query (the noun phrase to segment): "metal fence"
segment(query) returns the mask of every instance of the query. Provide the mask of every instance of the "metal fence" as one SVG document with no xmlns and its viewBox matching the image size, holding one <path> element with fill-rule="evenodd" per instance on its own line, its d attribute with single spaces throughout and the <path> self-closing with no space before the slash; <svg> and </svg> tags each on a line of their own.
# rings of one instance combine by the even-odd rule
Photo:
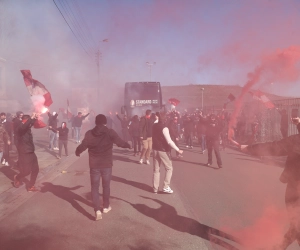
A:
<svg viewBox="0 0 300 250">
<path fill-rule="evenodd" d="M 254 100 L 251 102 L 244 105 L 244 111 L 246 114 L 250 114 L 250 117 L 247 117 L 247 134 L 251 133 L 251 115 L 253 116 L 255 115 L 257 119 L 259 124 L 259 128 L 258 132 L 257 141 L 262 142 L 277 140 L 281 139 L 282 135 L 280 130 L 281 126 L 281 115 L 279 111 L 286 110 L 288 118 L 288 136 L 298 133 L 297 127 L 291 122 L 292 114 L 299 116 L 300 98 L 294 98 L 292 99 L 285 99 L 281 100 L 273 101 L 275 108 L 271 109 L 267 109 L 263 104 L 258 101 Z"/>
</svg>

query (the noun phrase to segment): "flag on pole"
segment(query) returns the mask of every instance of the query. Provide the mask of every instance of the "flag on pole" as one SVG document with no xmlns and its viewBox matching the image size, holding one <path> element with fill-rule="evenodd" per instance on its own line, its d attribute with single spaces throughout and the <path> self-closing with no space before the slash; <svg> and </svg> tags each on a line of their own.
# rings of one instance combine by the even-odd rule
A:
<svg viewBox="0 0 300 250">
<path fill-rule="evenodd" d="M 169 103 L 175 106 L 177 106 L 180 102 L 180 101 L 174 98 L 171 98 L 167 101 L 169 101 Z"/>
<path fill-rule="evenodd" d="M 223 109 L 226 109 L 228 103 L 229 104 L 231 101 L 232 103 L 235 99 L 235 96 L 234 95 L 230 93 L 228 97 L 227 96 L 228 100 L 223 106 Z"/>
<path fill-rule="evenodd" d="M 249 91 L 249 94 L 251 94 L 254 100 L 255 99 L 260 101 L 267 107 L 265 108 L 271 109 L 275 107 L 273 103 L 268 99 L 268 97 L 259 90 L 258 90 L 254 92 Z"/>
<path fill-rule="evenodd" d="M 235 96 L 234 95 L 230 93 L 228 97 L 228 100 L 231 102 L 235 100 Z"/>
<path fill-rule="evenodd" d="M 53 103 L 50 92 L 49 92 L 43 84 L 36 80 L 32 78 L 32 76 L 30 70 L 21 70 L 21 72 L 23 76 L 25 84 L 31 96 L 43 96 L 45 100 L 44 102 L 44 106 L 48 107 Z"/>
</svg>

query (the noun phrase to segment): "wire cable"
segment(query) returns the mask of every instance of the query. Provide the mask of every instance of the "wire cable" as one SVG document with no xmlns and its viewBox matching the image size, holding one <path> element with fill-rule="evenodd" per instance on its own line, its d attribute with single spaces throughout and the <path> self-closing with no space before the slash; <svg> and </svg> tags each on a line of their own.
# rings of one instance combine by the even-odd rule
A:
<svg viewBox="0 0 300 250">
<path fill-rule="evenodd" d="M 82 44 L 80 40 L 78 38 L 73 30 L 67 21 L 64 15 L 63 14 L 55 1 L 56 0 L 53 0 L 54 3 L 57 8 L 65 21 L 72 32 L 76 39 L 79 43 L 83 49 L 86 53 L 86 54 L 90 56 L 88 52 L 87 52 L 85 48 Z"/>
</svg>

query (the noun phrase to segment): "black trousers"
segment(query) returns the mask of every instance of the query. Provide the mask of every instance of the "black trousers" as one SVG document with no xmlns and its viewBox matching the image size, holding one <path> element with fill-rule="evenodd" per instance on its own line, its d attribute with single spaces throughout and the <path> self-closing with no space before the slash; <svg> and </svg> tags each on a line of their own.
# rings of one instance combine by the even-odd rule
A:
<svg viewBox="0 0 300 250">
<path fill-rule="evenodd" d="M 17 176 L 16 179 L 20 181 L 22 181 L 23 178 L 30 174 L 31 174 L 30 179 L 28 186 L 29 188 L 33 186 L 34 186 L 35 182 L 36 182 L 37 176 L 39 172 L 39 167 L 37 157 L 35 153 L 29 153 L 27 154 L 19 154 L 19 160 L 20 172 Z"/>
<path fill-rule="evenodd" d="M 64 145 L 65 153 L 68 157 L 68 140 L 59 140 L 59 156 L 61 157 L 62 148 Z"/>
<path fill-rule="evenodd" d="M 219 145 L 219 140 L 217 139 L 207 138 L 207 143 L 208 157 L 208 163 L 212 164 L 212 151 L 214 150 L 217 161 L 218 166 L 222 165 L 221 154 L 220 156 Z"/>
<path fill-rule="evenodd" d="M 187 141 L 186 142 L 188 146 L 193 146 L 193 141 L 192 132 L 190 132 L 186 134 L 186 139 Z"/>
<path fill-rule="evenodd" d="M 142 152 L 141 151 L 141 140 L 139 136 L 132 136 L 133 142 L 134 153 Z"/>
</svg>

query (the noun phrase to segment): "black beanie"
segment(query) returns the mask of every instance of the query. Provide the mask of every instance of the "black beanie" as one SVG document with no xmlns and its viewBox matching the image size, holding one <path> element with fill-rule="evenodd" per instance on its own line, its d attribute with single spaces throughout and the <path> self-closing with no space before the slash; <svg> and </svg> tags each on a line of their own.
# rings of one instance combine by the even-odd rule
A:
<svg viewBox="0 0 300 250">
<path fill-rule="evenodd" d="M 103 125 L 107 124 L 107 119 L 105 115 L 101 114 L 100 114 L 96 116 L 95 121 L 96 125 Z"/>
</svg>

